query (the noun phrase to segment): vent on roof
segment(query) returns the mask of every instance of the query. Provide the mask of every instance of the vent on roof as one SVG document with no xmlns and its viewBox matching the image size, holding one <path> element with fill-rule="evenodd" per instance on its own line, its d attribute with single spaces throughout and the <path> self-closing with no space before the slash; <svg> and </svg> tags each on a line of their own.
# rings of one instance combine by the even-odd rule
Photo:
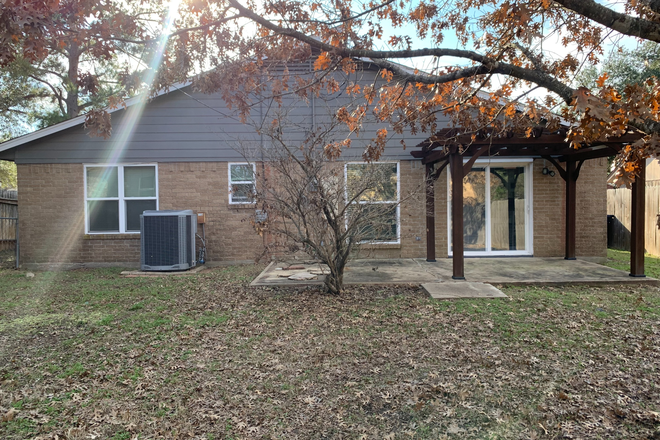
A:
<svg viewBox="0 0 660 440">
<path fill-rule="evenodd" d="M 185 270 L 195 266 L 195 238 L 197 222 L 192 210 L 170 211 L 151 211 L 147 210 L 140 216 L 141 230 L 141 271 L 164 271 Z"/>
</svg>

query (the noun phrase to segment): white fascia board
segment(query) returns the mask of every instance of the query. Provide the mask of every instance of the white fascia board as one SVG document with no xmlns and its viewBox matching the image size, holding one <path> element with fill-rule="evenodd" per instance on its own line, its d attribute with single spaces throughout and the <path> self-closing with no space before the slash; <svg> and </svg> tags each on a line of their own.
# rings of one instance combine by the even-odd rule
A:
<svg viewBox="0 0 660 440">
<path fill-rule="evenodd" d="M 56 124 L 7 141 L 0 144 L 0 152 L 6 151 L 41 138 L 57 133 L 64 130 L 84 123 L 86 115 L 79 116 Z M 125 100 L 125 105 L 112 109 L 107 109 L 108 113 L 112 113 L 129 107 L 139 102 L 146 97 L 144 93 Z M 166 90 L 166 89 L 161 90 L 155 94 L 153 98 L 167 94 L 174 90 L 178 90 L 191 84 L 191 80 L 185 82 L 181 82 L 174 84 Z"/>
</svg>

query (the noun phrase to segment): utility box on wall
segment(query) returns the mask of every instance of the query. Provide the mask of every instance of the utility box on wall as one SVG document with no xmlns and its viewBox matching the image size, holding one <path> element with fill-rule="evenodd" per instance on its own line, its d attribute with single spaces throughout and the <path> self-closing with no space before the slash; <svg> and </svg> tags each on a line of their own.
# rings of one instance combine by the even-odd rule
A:
<svg viewBox="0 0 660 440">
<path fill-rule="evenodd" d="M 195 238 L 197 226 L 197 217 L 192 210 L 166 210 L 162 211 L 146 211 L 140 216 L 141 226 L 141 271 L 170 271 L 190 269 L 196 265 Z"/>
</svg>

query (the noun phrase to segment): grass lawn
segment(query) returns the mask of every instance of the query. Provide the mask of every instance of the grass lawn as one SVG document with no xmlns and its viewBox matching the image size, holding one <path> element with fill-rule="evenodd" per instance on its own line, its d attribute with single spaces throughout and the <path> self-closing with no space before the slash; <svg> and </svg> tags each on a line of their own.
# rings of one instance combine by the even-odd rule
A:
<svg viewBox="0 0 660 440">
<path fill-rule="evenodd" d="M 608 249 L 608 255 L 605 265 L 617 269 L 628 271 L 630 270 L 630 252 L 612 249 Z M 646 253 L 644 260 L 645 266 L 645 274 L 650 277 L 660 279 L 660 258 Z"/>
<path fill-rule="evenodd" d="M 23 271 L 0 270 L 0 439 L 237 439 L 241 438 L 456 439 L 660 438 L 660 294 L 657 288 L 624 286 L 556 288 L 506 288 L 509 299 L 440 301 L 430 299 L 417 287 L 354 287 L 337 299 L 312 289 L 280 290 L 247 287 L 261 267 L 245 266 L 209 270 L 194 276 L 161 278 L 121 278 L 118 270 L 83 270 L 59 273 L 41 271 L 29 279 Z"/>
</svg>

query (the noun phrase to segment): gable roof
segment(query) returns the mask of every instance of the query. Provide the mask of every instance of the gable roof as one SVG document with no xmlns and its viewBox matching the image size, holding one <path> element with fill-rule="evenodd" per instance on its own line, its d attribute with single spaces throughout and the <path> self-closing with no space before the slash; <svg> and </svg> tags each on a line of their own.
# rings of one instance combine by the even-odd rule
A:
<svg viewBox="0 0 660 440">
<path fill-rule="evenodd" d="M 87 115 L 83 114 L 74 118 L 66 120 L 48 127 L 11 139 L 0 144 L 0 153 L 25 144 L 65 130 L 83 124 Z M 123 106 L 112 109 L 108 109 L 109 114 L 117 111 L 125 109 L 139 103 L 145 98 L 145 94 L 143 93 L 126 100 Z M 151 99 L 164 95 L 176 90 L 189 86 L 191 82 L 190 80 L 185 82 L 181 82 L 171 85 L 169 88 L 158 91 Z"/>
<path fill-rule="evenodd" d="M 0 153 L 4 152 L 42 138 L 52 135 L 73 127 L 83 124 L 87 115 L 81 115 L 76 117 L 30 133 L 11 139 L 0 144 Z M 158 91 L 151 99 L 168 94 L 175 90 L 179 90 L 192 84 L 192 79 L 184 82 L 179 82 L 172 85 L 169 88 Z M 120 110 L 123 110 L 138 103 L 146 96 L 143 93 L 126 100 L 123 106 L 112 109 L 107 109 L 108 113 L 113 113 Z M 413 73 L 417 70 L 411 67 L 392 61 L 388 61 L 389 63 L 406 72 Z M 378 65 L 374 63 L 371 58 L 360 57 L 356 59 L 362 62 L 370 68 L 374 67 L 378 70 Z M 481 94 L 486 92 L 479 91 L 478 93 Z"/>
</svg>

